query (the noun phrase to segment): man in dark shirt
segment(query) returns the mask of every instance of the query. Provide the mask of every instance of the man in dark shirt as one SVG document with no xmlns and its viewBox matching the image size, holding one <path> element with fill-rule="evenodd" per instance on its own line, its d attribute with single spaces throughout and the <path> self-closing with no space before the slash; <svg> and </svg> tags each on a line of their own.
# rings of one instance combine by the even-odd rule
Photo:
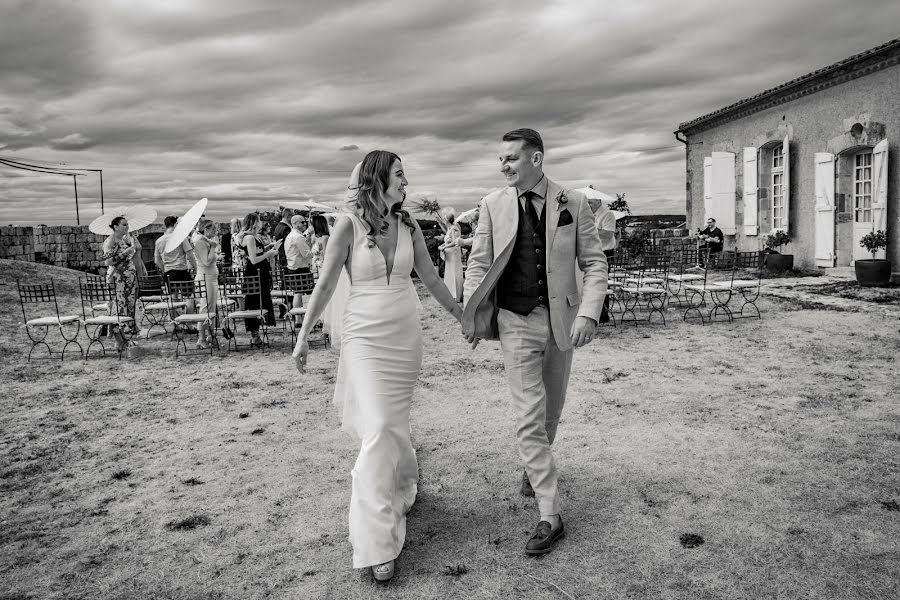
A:
<svg viewBox="0 0 900 600">
<path fill-rule="evenodd" d="M 707 227 L 701 231 L 698 231 L 698 236 L 702 243 L 700 244 L 699 249 L 701 253 L 701 263 L 703 254 L 708 250 L 711 257 L 711 262 L 714 262 L 714 256 L 722 252 L 724 243 L 724 234 L 716 225 L 716 220 L 710 217 L 707 221 Z"/>
<path fill-rule="evenodd" d="M 279 248 L 277 265 L 283 267 L 287 264 L 284 246 L 284 240 L 292 230 L 291 219 L 294 214 L 294 210 L 290 208 L 283 208 L 281 221 L 275 227 L 273 235 L 273 240 L 283 242 Z"/>
</svg>

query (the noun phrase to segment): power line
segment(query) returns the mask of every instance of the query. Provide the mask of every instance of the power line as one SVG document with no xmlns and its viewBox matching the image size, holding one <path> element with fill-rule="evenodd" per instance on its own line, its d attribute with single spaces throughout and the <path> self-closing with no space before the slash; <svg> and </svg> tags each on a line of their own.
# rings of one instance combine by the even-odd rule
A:
<svg viewBox="0 0 900 600">
<path fill-rule="evenodd" d="M 49 174 L 71 176 L 84 176 L 84 174 L 72 172 L 67 170 L 57 169 L 24 163 L 20 163 L 16 161 L 12 161 L 0 158 L 0 164 L 13 168 L 40 173 Z"/>
</svg>

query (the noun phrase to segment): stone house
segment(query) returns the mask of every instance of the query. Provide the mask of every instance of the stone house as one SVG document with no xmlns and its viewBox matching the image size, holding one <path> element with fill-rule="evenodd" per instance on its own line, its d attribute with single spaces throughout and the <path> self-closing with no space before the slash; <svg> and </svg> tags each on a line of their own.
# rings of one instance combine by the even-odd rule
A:
<svg viewBox="0 0 900 600">
<path fill-rule="evenodd" d="M 900 139 L 900 38 L 679 125 L 675 135 L 686 146 L 686 212 L 689 231 L 704 227 L 707 216 L 715 217 L 726 238 L 726 249 L 762 250 L 767 235 L 777 230 L 787 231 L 793 240 L 780 251 L 793 254 L 795 267 L 805 268 L 847 266 L 871 255 L 859 245 L 860 237 L 876 229 L 888 232 L 888 249 L 877 257 L 892 259 L 893 279 L 900 277 L 900 205 L 900 155 L 897 144 Z"/>
</svg>

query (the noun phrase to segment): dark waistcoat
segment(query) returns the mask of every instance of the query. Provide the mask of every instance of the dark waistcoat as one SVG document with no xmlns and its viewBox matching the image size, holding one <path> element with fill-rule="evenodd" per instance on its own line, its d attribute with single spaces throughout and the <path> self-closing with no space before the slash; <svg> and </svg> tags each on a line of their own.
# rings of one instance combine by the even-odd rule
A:
<svg viewBox="0 0 900 600">
<path fill-rule="evenodd" d="M 546 280 L 546 202 L 535 227 L 522 206 L 522 202 L 517 201 L 519 212 L 517 235 L 509 262 L 497 282 L 497 306 L 521 315 L 527 315 L 538 305 L 548 306 L 548 290 Z"/>
</svg>

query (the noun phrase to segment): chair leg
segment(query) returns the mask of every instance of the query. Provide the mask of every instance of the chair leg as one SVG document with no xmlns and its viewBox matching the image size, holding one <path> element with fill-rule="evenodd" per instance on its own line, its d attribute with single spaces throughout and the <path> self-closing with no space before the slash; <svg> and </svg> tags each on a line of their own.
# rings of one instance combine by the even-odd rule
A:
<svg viewBox="0 0 900 600">
<path fill-rule="evenodd" d="M 31 326 L 26 325 L 26 332 L 29 338 L 32 343 L 32 347 L 30 348 L 27 361 L 30 362 L 34 349 L 38 346 L 42 346 L 46 347 L 48 354 L 48 358 L 53 358 L 53 353 L 51 348 L 45 341 L 49 332 L 49 326 L 34 326 L 37 328 L 42 328 L 44 334 L 37 339 L 32 333 Z"/>
<path fill-rule="evenodd" d="M 60 324 L 60 335 L 66 342 L 63 347 L 60 358 L 63 362 L 66 350 L 71 344 L 77 346 L 80 355 L 83 356 L 84 351 L 77 338 L 81 330 L 81 321 L 75 323 L 76 326 L 74 335 L 71 338 L 65 335 L 64 327 Z"/>
</svg>

